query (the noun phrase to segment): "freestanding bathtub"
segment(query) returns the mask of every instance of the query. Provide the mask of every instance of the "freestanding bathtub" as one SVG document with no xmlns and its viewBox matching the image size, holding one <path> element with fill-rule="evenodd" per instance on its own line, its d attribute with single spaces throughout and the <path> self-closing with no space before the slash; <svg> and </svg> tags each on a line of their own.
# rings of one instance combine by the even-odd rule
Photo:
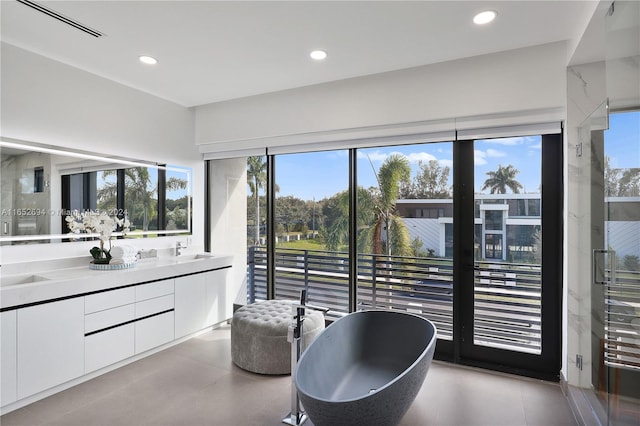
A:
<svg viewBox="0 0 640 426">
<path fill-rule="evenodd" d="M 294 373 L 294 382 L 304 410 L 315 426 L 395 425 L 399 423 L 414 400 L 423 383 L 432 360 L 436 343 L 436 328 L 430 321 L 415 315 L 397 312 L 372 310 L 355 312 L 337 320 L 319 335 L 301 356 Z"/>
</svg>

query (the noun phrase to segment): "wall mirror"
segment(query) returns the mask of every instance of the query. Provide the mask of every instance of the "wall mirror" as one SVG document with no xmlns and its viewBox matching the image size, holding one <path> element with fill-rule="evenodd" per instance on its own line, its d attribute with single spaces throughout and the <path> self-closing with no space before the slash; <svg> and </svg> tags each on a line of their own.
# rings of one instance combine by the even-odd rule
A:
<svg viewBox="0 0 640 426">
<path fill-rule="evenodd" d="M 11 245 L 71 241 L 65 219 L 70 211 L 104 211 L 113 216 L 126 217 L 131 222 L 130 231 L 125 238 L 146 238 L 191 233 L 191 168 L 160 164 L 135 159 L 102 155 L 95 153 L 0 137 L 0 184 L 1 190 L 0 245 Z"/>
</svg>

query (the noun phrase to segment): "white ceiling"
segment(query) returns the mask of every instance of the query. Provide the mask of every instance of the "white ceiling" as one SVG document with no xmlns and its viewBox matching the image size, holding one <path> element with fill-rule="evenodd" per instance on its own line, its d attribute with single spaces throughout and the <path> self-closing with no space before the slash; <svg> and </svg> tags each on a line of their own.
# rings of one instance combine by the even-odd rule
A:
<svg viewBox="0 0 640 426">
<path fill-rule="evenodd" d="M 330 81 L 383 72 L 563 40 L 577 40 L 587 26 L 583 19 L 594 6 L 588 1 L 318 1 L 277 2 L 273 1 L 43 1 L 39 3 L 106 35 L 96 38 L 12 0 L 1 0 L 1 40 L 185 106 L 192 106 Z M 473 14 L 486 9 L 493 9 L 499 12 L 497 20 L 484 27 L 473 25 Z M 324 62 L 315 62 L 307 56 L 312 49 L 325 49 L 329 56 Z M 154 66 L 139 64 L 138 55 L 155 56 L 159 62 Z"/>
</svg>

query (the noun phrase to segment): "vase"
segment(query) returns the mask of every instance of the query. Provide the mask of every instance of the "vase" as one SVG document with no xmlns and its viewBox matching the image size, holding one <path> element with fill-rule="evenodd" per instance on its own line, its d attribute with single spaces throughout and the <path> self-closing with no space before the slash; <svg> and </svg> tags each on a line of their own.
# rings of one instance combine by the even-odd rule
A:
<svg viewBox="0 0 640 426">
<path fill-rule="evenodd" d="M 100 247 L 93 247 L 90 251 L 91 256 L 92 254 L 93 259 L 91 263 L 98 264 L 109 264 L 111 257 L 110 253 L 104 249 L 104 242 L 100 239 Z"/>
</svg>

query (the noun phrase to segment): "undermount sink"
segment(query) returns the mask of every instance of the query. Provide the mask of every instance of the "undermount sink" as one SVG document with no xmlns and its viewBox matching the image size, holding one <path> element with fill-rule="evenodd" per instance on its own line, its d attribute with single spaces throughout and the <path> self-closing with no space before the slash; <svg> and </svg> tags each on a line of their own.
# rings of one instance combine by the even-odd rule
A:
<svg viewBox="0 0 640 426">
<path fill-rule="evenodd" d="M 211 259 L 215 257 L 215 256 L 209 253 L 199 253 L 195 254 L 186 254 L 178 256 L 163 257 L 159 257 L 156 262 L 156 265 L 169 264 L 177 264 L 200 260 Z"/>
<path fill-rule="evenodd" d="M 196 254 L 189 254 L 177 256 L 176 259 L 178 261 L 186 261 L 204 259 L 210 259 L 214 257 L 215 256 L 209 253 L 198 253 Z"/>
<path fill-rule="evenodd" d="M 39 282 L 49 280 L 49 278 L 37 275 L 11 275 L 5 276 L 0 277 L 0 286 L 4 287 L 9 286 Z"/>
</svg>

